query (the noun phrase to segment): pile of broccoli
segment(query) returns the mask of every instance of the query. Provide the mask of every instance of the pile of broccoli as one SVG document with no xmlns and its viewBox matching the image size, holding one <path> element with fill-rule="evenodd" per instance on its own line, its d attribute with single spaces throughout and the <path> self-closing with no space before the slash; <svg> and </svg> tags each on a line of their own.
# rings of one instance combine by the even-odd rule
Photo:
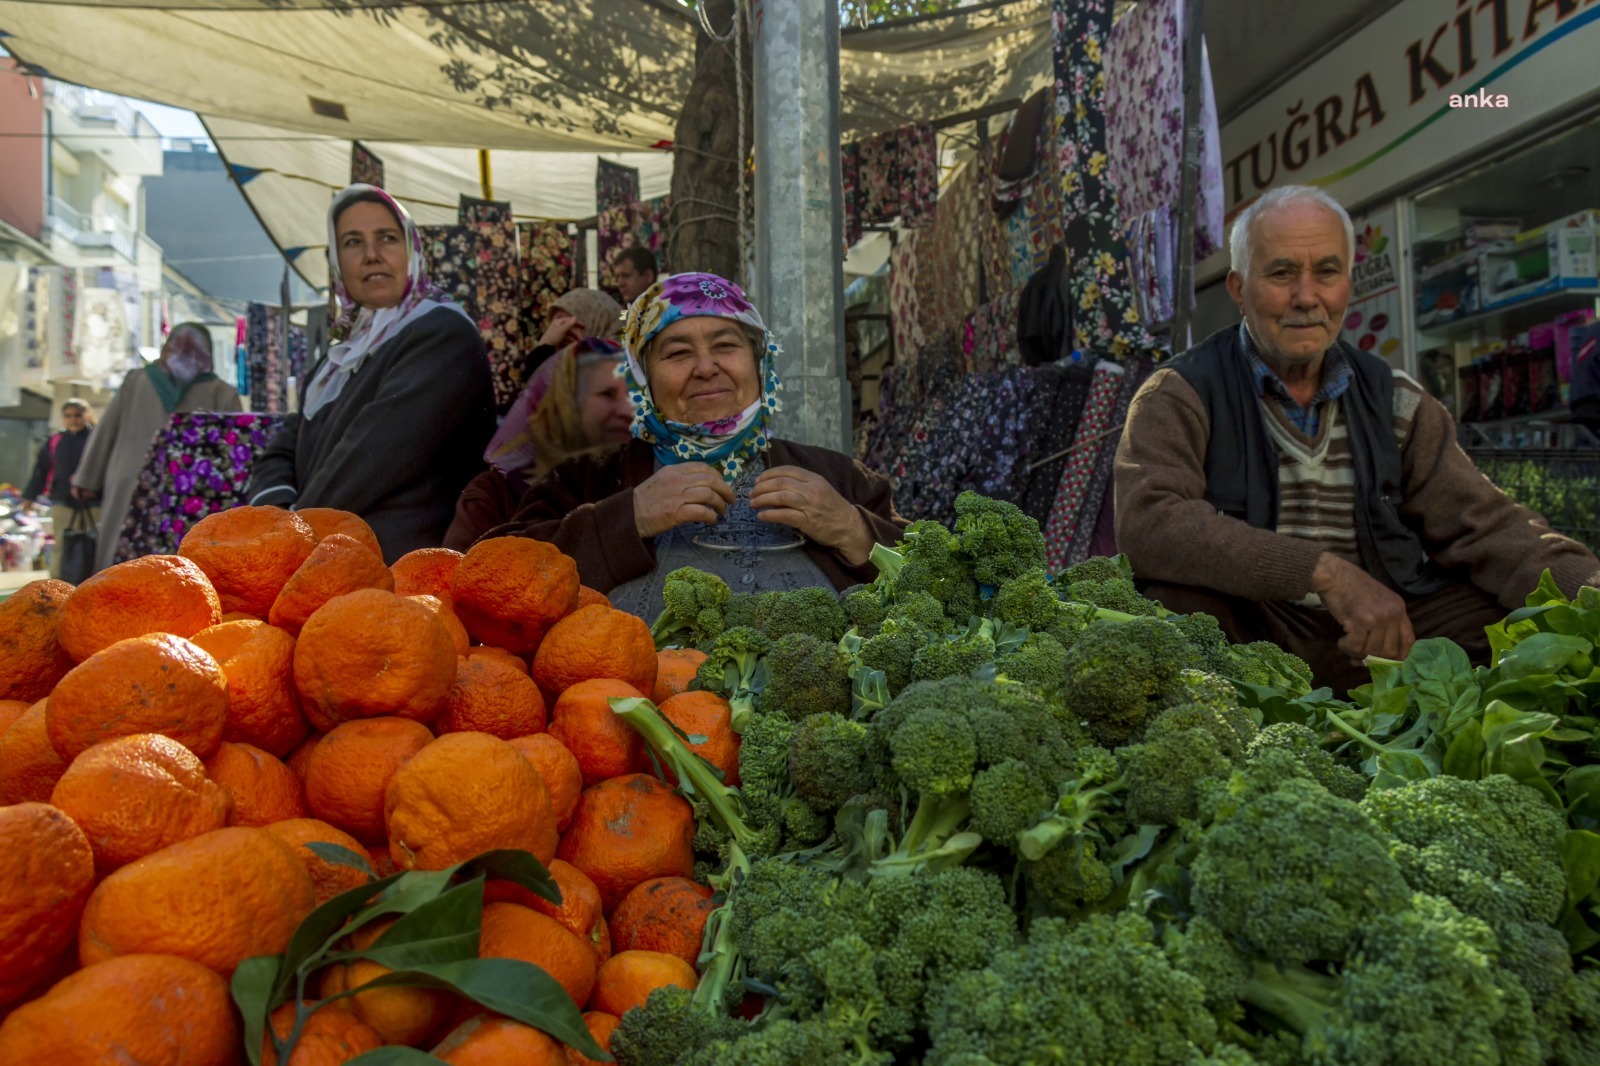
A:
<svg viewBox="0 0 1600 1066">
<path fill-rule="evenodd" d="M 670 574 L 656 640 L 706 652 L 695 686 L 727 697 L 740 743 L 738 785 L 729 784 L 646 699 L 612 701 L 696 810 L 696 875 L 716 892 L 694 991 L 666 987 L 623 1017 L 611 1047 L 622 1066 L 829 1064 L 1227 1066 L 1364 1066 L 1433 1060 L 1514 1066 L 1600 1064 L 1600 973 L 1563 924 L 1577 886 L 1562 863 L 1573 829 L 1543 791 L 1504 775 L 1373 781 L 1354 760 L 1364 754 L 1313 712 L 1319 699 L 1306 664 L 1271 644 L 1232 645 L 1213 618 L 1173 615 L 1139 594 L 1125 559 L 1092 559 L 1051 575 L 1038 525 L 1011 505 L 963 493 L 954 527 L 914 522 L 899 545 L 874 551 L 877 579 L 848 589 L 737 595 L 716 577 L 687 569 Z"/>
</svg>

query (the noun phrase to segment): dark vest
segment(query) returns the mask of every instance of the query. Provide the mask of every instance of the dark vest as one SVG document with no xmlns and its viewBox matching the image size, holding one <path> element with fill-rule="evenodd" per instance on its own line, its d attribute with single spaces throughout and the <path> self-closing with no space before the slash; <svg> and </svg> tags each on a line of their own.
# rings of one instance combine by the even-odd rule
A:
<svg viewBox="0 0 1600 1066">
<path fill-rule="evenodd" d="M 1448 582 L 1429 557 L 1418 535 L 1404 523 L 1399 509 L 1403 501 L 1402 455 L 1393 428 L 1393 372 L 1382 359 L 1337 341 L 1353 371 L 1350 386 L 1338 402 L 1348 433 L 1356 481 L 1355 529 L 1364 570 L 1410 596 L 1424 596 L 1442 589 Z M 1250 360 L 1241 343 L 1238 324 L 1219 331 L 1168 364 L 1196 391 L 1205 407 L 1211 427 L 1205 458 L 1206 498 L 1218 511 L 1261 529 L 1276 530 L 1280 500 L 1279 455 L 1269 436 L 1256 392 Z"/>
</svg>

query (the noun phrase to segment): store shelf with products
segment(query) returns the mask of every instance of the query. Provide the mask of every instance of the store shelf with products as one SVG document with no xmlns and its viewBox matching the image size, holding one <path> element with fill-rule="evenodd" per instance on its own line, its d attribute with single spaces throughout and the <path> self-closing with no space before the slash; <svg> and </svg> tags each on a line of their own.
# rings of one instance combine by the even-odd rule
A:
<svg viewBox="0 0 1600 1066">
<path fill-rule="evenodd" d="M 1535 428 L 1543 422 L 1565 422 L 1575 372 L 1600 341 L 1600 165 L 1600 119 L 1591 118 L 1560 134 L 1459 175 L 1411 199 L 1410 252 L 1414 335 L 1424 386 L 1449 405 L 1462 425 L 1483 427 L 1477 447 L 1502 446 L 1568 448 L 1593 443 L 1568 432 L 1541 435 Z"/>
</svg>

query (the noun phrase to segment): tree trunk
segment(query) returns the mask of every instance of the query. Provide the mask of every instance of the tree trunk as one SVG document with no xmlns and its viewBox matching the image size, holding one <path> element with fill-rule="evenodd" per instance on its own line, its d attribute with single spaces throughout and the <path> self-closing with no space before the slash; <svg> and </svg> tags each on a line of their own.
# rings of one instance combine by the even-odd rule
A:
<svg viewBox="0 0 1600 1066">
<path fill-rule="evenodd" d="M 737 71 L 733 49 L 741 45 L 738 37 L 725 43 L 714 40 L 701 31 L 697 34 L 696 71 L 677 124 L 672 189 L 672 223 L 668 245 L 672 271 L 707 271 L 741 282 L 743 267 L 739 255 L 738 184 L 742 178 L 742 151 L 739 142 Z M 721 34 L 735 23 L 735 0 L 700 0 L 712 27 Z M 748 91 L 749 57 L 746 52 L 745 66 Z"/>
</svg>

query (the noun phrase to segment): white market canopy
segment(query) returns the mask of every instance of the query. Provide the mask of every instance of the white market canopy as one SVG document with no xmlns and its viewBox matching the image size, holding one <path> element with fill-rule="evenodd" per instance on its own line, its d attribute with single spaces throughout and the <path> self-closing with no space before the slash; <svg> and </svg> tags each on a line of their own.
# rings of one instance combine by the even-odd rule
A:
<svg viewBox="0 0 1600 1066">
<path fill-rule="evenodd" d="M 352 141 L 359 140 L 385 162 L 386 184 L 425 223 L 453 221 L 457 195 L 480 192 L 477 149 L 492 149 L 493 193 L 527 218 L 578 219 L 593 216 L 596 156 L 639 168 L 645 199 L 668 192 L 675 121 L 692 79 L 697 28 L 693 14 L 671 0 L 482 0 L 430 5 L 375 0 L 0 0 L 0 42 L 38 74 L 198 112 L 270 234 L 311 284 L 325 285 L 325 211 L 330 193 L 348 182 Z M 944 15 L 845 32 L 841 49 L 841 131 L 846 140 L 916 122 L 937 121 L 1023 99 L 1050 81 L 1050 10 L 1045 0 L 1008 0 Z"/>
</svg>

